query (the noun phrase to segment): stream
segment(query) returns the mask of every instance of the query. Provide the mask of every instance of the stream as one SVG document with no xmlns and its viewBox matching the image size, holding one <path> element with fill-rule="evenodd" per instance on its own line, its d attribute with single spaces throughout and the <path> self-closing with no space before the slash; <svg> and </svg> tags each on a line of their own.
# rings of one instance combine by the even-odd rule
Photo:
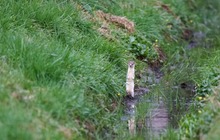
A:
<svg viewBox="0 0 220 140">
<path fill-rule="evenodd" d="M 165 93 L 154 95 L 153 91 L 160 83 L 163 77 L 163 73 L 158 69 L 148 68 L 143 76 L 146 80 L 148 86 L 144 87 L 135 87 L 135 95 L 136 95 L 134 99 L 130 99 L 129 97 L 125 97 L 124 100 L 125 107 L 124 112 L 124 116 L 120 119 L 123 121 L 127 121 L 128 129 L 130 134 L 133 135 L 142 133 L 145 133 L 152 138 L 162 135 L 169 128 L 178 128 L 178 122 L 182 115 L 187 111 L 190 104 L 191 104 L 191 100 L 194 95 L 193 86 L 189 83 L 182 83 L 176 86 L 171 87 L 169 92 L 173 93 Z M 139 121 L 138 115 L 137 106 L 143 104 L 149 106 L 145 113 L 145 118 L 143 121 Z M 176 96 L 170 96 L 174 94 Z M 164 92 L 163 90 L 159 92 Z"/>
<path fill-rule="evenodd" d="M 193 104 L 192 100 L 195 95 L 195 87 L 192 81 L 186 81 L 178 83 L 175 85 L 166 84 L 169 82 L 164 80 L 164 74 L 161 70 L 160 66 L 155 67 L 151 67 L 144 70 L 138 78 L 138 79 L 142 80 L 143 84 L 135 87 L 135 99 L 130 99 L 129 97 L 125 97 L 124 100 L 125 109 L 124 110 L 124 115 L 120 120 L 127 122 L 127 126 L 130 134 L 132 135 L 136 135 L 145 133 L 145 138 L 147 139 L 160 136 L 164 133 L 170 128 L 174 129 L 178 128 L 178 123 L 183 115 L 187 113 L 190 108 L 191 104 Z M 205 47 L 202 42 L 206 36 L 203 32 L 196 32 L 192 34 L 192 38 L 188 45 L 184 48 L 187 50 L 200 46 Z M 171 66 L 170 69 L 178 69 L 178 66 Z M 140 118 L 140 112 L 144 115 L 144 119 Z M 138 106 L 143 106 L 144 109 L 138 110 Z M 183 62 L 178 62 L 181 64 Z"/>
</svg>

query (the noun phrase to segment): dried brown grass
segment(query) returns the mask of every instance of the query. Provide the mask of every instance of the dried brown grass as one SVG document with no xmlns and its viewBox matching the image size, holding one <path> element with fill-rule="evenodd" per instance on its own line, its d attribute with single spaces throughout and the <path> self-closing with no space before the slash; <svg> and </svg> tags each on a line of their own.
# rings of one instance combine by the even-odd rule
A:
<svg viewBox="0 0 220 140">
<path fill-rule="evenodd" d="M 95 14 L 96 18 L 98 18 L 104 22 L 109 23 L 116 25 L 125 29 L 130 33 L 133 33 L 135 30 L 135 26 L 133 21 L 131 21 L 125 17 L 113 15 L 108 13 L 104 13 L 103 11 L 99 10 L 94 12 L 96 13 Z"/>
</svg>

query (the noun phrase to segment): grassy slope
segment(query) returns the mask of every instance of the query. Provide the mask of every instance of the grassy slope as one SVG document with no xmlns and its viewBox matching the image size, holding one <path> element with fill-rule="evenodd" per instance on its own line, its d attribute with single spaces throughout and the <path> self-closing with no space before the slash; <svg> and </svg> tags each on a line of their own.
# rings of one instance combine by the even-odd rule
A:
<svg viewBox="0 0 220 140">
<path fill-rule="evenodd" d="M 181 120 L 179 124 L 180 130 L 173 132 L 167 134 L 170 135 L 164 139 L 219 139 L 219 120 L 219 89 L 220 69 L 219 65 L 220 61 L 219 52 L 220 54 L 219 43 L 220 39 L 219 36 L 220 32 L 219 31 L 219 11 L 220 1 L 207 1 L 205 2 L 193 2 L 188 5 L 192 12 L 197 14 L 196 19 L 197 23 L 193 25 L 196 31 L 200 31 L 206 34 L 206 38 L 200 40 L 199 44 L 197 48 L 189 49 L 184 49 L 180 51 L 176 51 L 171 57 L 170 62 L 177 65 L 180 68 L 177 71 L 170 73 L 170 77 L 167 80 L 174 82 L 179 83 L 187 81 L 192 81 L 197 84 L 196 89 L 196 95 L 192 107 L 192 111 L 188 112 Z M 181 61 L 181 63 L 178 62 Z"/>
<path fill-rule="evenodd" d="M 117 124 L 120 120 L 120 104 L 121 98 L 118 93 L 124 94 L 124 85 L 127 60 L 132 57 L 126 50 L 129 45 L 125 43 L 130 35 L 126 33 L 122 34 L 116 32 L 115 36 L 119 41 L 109 41 L 98 34 L 95 28 L 100 25 L 93 22 L 86 16 L 81 7 L 85 10 L 91 13 L 98 9 L 117 15 L 125 16 L 134 21 L 136 25 L 136 32 L 132 35 L 139 39 L 137 43 L 148 42 L 147 58 L 154 59 L 151 53 L 154 43 L 158 40 L 159 44 L 168 55 L 172 54 L 183 47 L 179 39 L 183 29 L 186 27 L 180 22 L 184 21 L 186 25 L 194 26 L 191 20 L 198 17 L 191 14 L 183 0 L 178 3 L 165 0 L 164 2 L 168 4 L 177 16 L 180 16 L 180 20 L 159 6 L 158 1 L 153 0 L 146 2 L 141 0 L 115 1 L 102 1 L 78 0 L 77 2 L 65 1 L 16 1 L 10 0 L 0 2 L 0 72 L 1 76 L 0 81 L 0 96 L 1 100 L 0 107 L 0 138 L 5 139 L 51 139 L 98 138 L 109 138 L 118 133 L 121 138 L 128 134 Z"/>
<path fill-rule="evenodd" d="M 198 3 L 197 7 L 199 8 L 198 13 L 201 18 L 201 24 L 198 24 L 198 28 L 202 30 L 207 33 L 207 38 L 205 41 L 208 46 L 214 46 L 208 49 L 207 48 L 200 50 L 200 55 L 196 55 L 200 57 L 197 62 L 199 66 L 199 70 L 200 78 L 196 81 L 199 83 L 197 93 L 199 96 L 203 96 L 204 93 L 209 94 L 211 93 L 211 97 L 206 99 L 206 105 L 197 116 L 198 117 L 198 121 L 192 128 L 195 126 L 194 132 L 192 138 L 196 136 L 197 137 L 208 139 L 219 139 L 219 117 L 220 115 L 219 100 L 220 95 L 219 92 L 220 66 L 220 56 L 219 58 L 220 50 L 219 48 L 220 42 L 219 34 L 220 35 L 219 29 L 220 29 L 219 25 L 220 17 L 219 19 L 220 5 L 220 1 L 208 1 L 210 2 Z M 199 53 L 192 52 L 192 55 Z"/>
<path fill-rule="evenodd" d="M 109 105 L 118 100 L 117 93 L 122 93 L 124 84 L 126 61 L 127 57 L 122 46 L 117 43 L 108 41 L 96 33 L 92 28 L 92 23 L 84 18 L 82 14 L 75 4 L 71 2 L 39 1 L 11 1 L 1 1 L 0 5 L 1 7 L 0 19 L 1 28 L 0 54 L 1 90 L 1 102 L 0 129 L 3 130 L 0 134 L 1 139 L 47 139 L 58 139 L 68 137 L 77 137 L 88 131 L 95 133 L 94 130 L 98 131 L 104 127 L 112 127 L 111 125 L 114 120 L 116 113 L 109 110 L 115 110 Z M 64 127 L 72 136 L 65 134 Z M 34 98 L 30 100 L 23 98 L 28 98 L 34 96 Z"/>
</svg>

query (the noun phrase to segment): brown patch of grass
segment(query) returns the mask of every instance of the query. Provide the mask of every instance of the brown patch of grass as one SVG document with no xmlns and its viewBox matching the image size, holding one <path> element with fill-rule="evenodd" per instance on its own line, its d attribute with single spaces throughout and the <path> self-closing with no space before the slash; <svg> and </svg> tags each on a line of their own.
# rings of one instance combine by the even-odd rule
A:
<svg viewBox="0 0 220 140">
<path fill-rule="evenodd" d="M 149 64 L 151 67 L 151 68 L 155 69 L 160 68 L 163 64 L 163 63 L 166 59 L 166 55 L 165 54 L 162 50 L 158 45 L 155 45 L 154 48 L 158 55 L 158 59 L 150 61 Z"/>
<path fill-rule="evenodd" d="M 161 48 L 157 46 L 156 48 L 155 46 L 155 49 L 157 52 L 159 56 L 159 60 L 160 62 L 164 62 L 166 58 L 165 54 L 161 49 Z"/>
<path fill-rule="evenodd" d="M 135 32 L 135 26 L 134 22 L 130 20 L 125 17 L 113 15 L 109 13 L 106 13 L 100 10 L 95 11 L 93 12 L 94 14 L 89 13 L 89 12 L 84 9 L 83 8 L 80 4 L 77 4 L 76 8 L 80 11 L 81 11 L 82 16 L 86 19 L 96 24 L 95 25 L 93 28 L 99 32 L 99 33 L 105 37 L 110 40 L 116 40 L 117 37 L 114 36 L 114 32 L 125 32 L 120 29 L 127 29 L 125 30 L 129 33 L 131 33 Z M 112 26 L 113 25 L 115 26 Z"/>
<path fill-rule="evenodd" d="M 162 9 L 166 11 L 168 13 L 172 15 L 176 18 L 177 18 L 177 16 L 171 9 L 168 5 L 161 3 L 160 5 Z"/>
<path fill-rule="evenodd" d="M 113 36 L 111 34 L 111 30 L 109 26 L 110 25 L 105 22 L 102 23 L 104 24 L 100 25 L 102 26 L 98 28 L 98 32 L 102 35 L 111 40 L 113 40 Z"/>
<path fill-rule="evenodd" d="M 104 13 L 103 11 L 99 10 L 97 11 L 95 11 L 95 13 L 96 17 L 97 17 L 102 20 L 106 22 L 111 23 L 118 26 L 123 28 L 127 30 L 129 33 L 133 33 L 135 31 L 134 22 L 129 20 L 125 17 L 113 15 L 108 13 Z"/>
<path fill-rule="evenodd" d="M 72 133 L 73 133 L 71 129 L 63 126 L 60 126 L 58 130 L 60 132 L 63 134 L 65 138 L 69 140 L 72 139 Z"/>
</svg>

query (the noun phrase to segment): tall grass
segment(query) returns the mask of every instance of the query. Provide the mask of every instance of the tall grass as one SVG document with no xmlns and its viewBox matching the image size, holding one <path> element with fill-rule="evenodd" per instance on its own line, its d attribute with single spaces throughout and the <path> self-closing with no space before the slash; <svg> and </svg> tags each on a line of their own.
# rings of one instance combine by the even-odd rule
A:
<svg viewBox="0 0 220 140">
<path fill-rule="evenodd" d="M 220 61 L 219 52 L 219 32 L 218 28 L 219 16 L 214 13 L 219 13 L 219 2 L 218 0 L 210 2 L 206 1 L 194 2 L 189 2 L 187 6 L 191 7 L 191 11 L 197 14 L 196 21 L 193 25 L 195 32 L 202 32 L 205 36 L 198 44 L 195 48 L 189 49 L 182 47 L 182 50 L 173 54 L 168 65 L 175 66 L 175 69 L 170 71 L 168 78 L 169 82 L 173 85 L 189 81 L 193 82 L 196 86 L 195 95 L 193 99 L 193 104 L 189 107 L 189 111 L 183 116 L 179 123 L 179 129 L 175 131 L 169 130 L 166 139 L 171 139 L 176 137 L 185 139 L 209 139 L 213 138 L 218 139 L 219 137 L 217 133 L 219 130 L 217 126 L 219 125 L 218 120 L 219 115 L 219 111 L 218 106 L 216 109 L 216 102 L 219 102 L 219 96 L 215 87 L 219 88 L 219 66 Z"/>
<path fill-rule="evenodd" d="M 1 33 L 0 47 L 1 81 L 1 115 L 0 119 L 1 125 L 1 139 L 60 139 L 82 137 L 95 137 L 96 132 L 100 134 L 104 128 L 109 129 L 109 133 L 113 133 L 109 124 L 114 124 L 118 111 L 117 107 L 112 109 L 110 105 L 121 100 L 116 94 L 124 92 L 124 85 L 126 62 L 127 57 L 122 46 L 114 42 L 109 42 L 92 29 L 93 23 L 87 19 L 84 19 L 81 11 L 77 9 L 77 5 L 72 2 L 38 1 L 10 1 L 0 1 L 1 13 L 0 27 Z M 68 130 L 70 134 L 66 134 Z"/>
</svg>

